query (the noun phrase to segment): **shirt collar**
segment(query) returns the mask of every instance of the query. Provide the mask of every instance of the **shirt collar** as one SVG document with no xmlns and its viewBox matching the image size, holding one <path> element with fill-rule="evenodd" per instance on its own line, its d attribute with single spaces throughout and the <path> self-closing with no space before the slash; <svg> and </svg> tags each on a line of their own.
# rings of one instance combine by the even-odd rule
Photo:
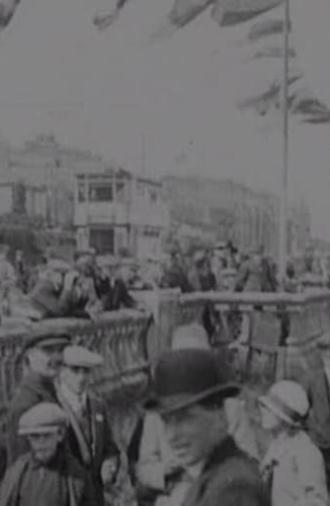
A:
<svg viewBox="0 0 330 506">
<path fill-rule="evenodd" d="M 86 407 L 87 403 L 87 393 L 83 391 L 83 394 L 79 396 L 73 392 L 69 389 L 65 382 L 61 381 L 60 384 L 61 391 L 63 395 L 67 401 L 74 411 L 79 411 L 82 407 Z"/>
<path fill-rule="evenodd" d="M 187 466 L 186 471 L 186 472 L 190 478 L 192 478 L 193 481 L 199 478 L 205 465 L 205 461 L 201 461 L 191 466 Z"/>
</svg>

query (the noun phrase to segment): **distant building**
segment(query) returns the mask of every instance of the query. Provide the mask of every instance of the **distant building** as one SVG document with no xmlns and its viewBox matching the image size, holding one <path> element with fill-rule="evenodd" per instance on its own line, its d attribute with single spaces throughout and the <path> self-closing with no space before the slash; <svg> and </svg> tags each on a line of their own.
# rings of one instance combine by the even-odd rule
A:
<svg viewBox="0 0 330 506">
<path fill-rule="evenodd" d="M 124 251 L 132 255 L 143 258 L 149 255 L 156 255 L 160 253 L 162 235 L 167 227 L 167 212 L 162 200 L 161 183 L 153 179 L 140 176 L 136 177 L 123 169 L 111 166 L 100 171 L 87 171 L 75 174 L 74 209 L 74 223 L 77 234 L 77 243 L 79 248 L 93 247 L 101 253 L 108 253 L 117 254 Z"/>
<path fill-rule="evenodd" d="M 214 241 L 219 240 L 226 241 L 231 240 L 243 251 L 263 244 L 267 252 L 274 254 L 277 241 L 277 199 L 270 194 L 255 192 L 243 185 L 229 180 L 215 180 L 206 178 L 190 176 L 166 176 L 163 181 L 165 198 L 168 204 L 171 223 L 181 223 L 196 228 L 207 230 L 209 239 L 212 235 Z"/>
<path fill-rule="evenodd" d="M 310 244 L 311 236 L 311 215 L 310 210 L 306 203 L 303 199 L 301 199 L 293 205 L 292 205 L 289 211 L 289 231 L 288 235 L 289 241 L 289 251 L 295 255 L 300 253 L 304 251 L 306 247 Z"/>
<path fill-rule="evenodd" d="M 103 163 L 101 158 L 87 151 L 69 148 L 60 145 L 52 135 L 40 135 L 33 140 L 27 141 L 23 147 L 10 150 L 8 156 L 8 166 L 6 170 L 13 179 L 23 181 L 28 184 L 39 184 L 47 187 L 47 223 L 49 227 L 68 229 L 73 227 L 74 206 L 73 202 L 74 184 L 74 175 L 76 171 L 94 167 L 101 167 Z"/>
<path fill-rule="evenodd" d="M 8 179 L 0 178 L 0 215 L 4 215 L 14 213 L 23 214 L 33 218 L 41 218 L 46 219 L 47 215 L 47 190 L 45 186 L 39 185 L 25 184 L 20 182 L 16 182 Z"/>
</svg>

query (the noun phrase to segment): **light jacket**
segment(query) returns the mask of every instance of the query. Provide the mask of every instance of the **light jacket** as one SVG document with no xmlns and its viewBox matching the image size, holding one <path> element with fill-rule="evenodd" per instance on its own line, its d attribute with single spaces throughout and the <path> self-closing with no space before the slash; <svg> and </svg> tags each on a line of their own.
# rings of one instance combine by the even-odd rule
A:
<svg viewBox="0 0 330 506">
<path fill-rule="evenodd" d="M 325 468 L 322 455 L 305 431 L 299 431 L 291 435 L 283 433 L 273 440 L 265 457 L 261 467 L 264 478 L 270 482 L 271 488 L 270 492 L 272 506 L 329 506 L 327 489 Z"/>
</svg>

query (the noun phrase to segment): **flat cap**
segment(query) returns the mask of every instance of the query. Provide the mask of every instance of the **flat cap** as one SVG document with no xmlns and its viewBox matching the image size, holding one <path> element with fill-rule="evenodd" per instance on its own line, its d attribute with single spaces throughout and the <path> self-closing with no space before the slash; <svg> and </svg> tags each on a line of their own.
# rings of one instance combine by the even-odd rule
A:
<svg viewBox="0 0 330 506">
<path fill-rule="evenodd" d="M 204 251 L 197 251 L 194 255 L 194 260 L 195 264 L 199 264 L 204 263 L 205 259 L 206 261 L 206 256 Z"/>
<path fill-rule="evenodd" d="M 91 368 L 99 366 L 103 363 L 103 359 L 101 355 L 97 353 L 91 351 L 84 347 L 77 345 L 73 345 L 71 346 L 67 346 L 64 351 L 64 356 L 63 361 L 65 366 L 72 367 L 78 367 Z"/>
<path fill-rule="evenodd" d="M 22 415 L 19 421 L 18 431 L 19 435 L 24 435 L 46 433 L 51 432 L 60 426 L 66 425 L 67 421 L 66 413 L 56 403 L 42 402 L 32 407 Z"/>
<path fill-rule="evenodd" d="M 36 346 L 40 347 L 47 348 L 48 346 L 59 345 L 67 346 L 71 341 L 71 336 L 67 333 L 63 331 L 49 330 L 37 330 L 27 336 L 23 346 L 23 353 L 32 348 L 36 347 Z"/>
</svg>

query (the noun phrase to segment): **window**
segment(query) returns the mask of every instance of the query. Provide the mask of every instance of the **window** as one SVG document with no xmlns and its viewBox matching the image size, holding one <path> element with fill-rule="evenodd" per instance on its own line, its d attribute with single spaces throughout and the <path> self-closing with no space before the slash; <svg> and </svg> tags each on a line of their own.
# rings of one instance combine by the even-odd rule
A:
<svg viewBox="0 0 330 506">
<path fill-rule="evenodd" d="M 85 200 L 85 185 L 82 183 L 81 182 L 78 186 L 78 201 L 80 202 L 84 202 Z"/>
<path fill-rule="evenodd" d="M 125 183 L 120 181 L 117 181 L 116 184 L 116 197 L 117 201 L 122 203 L 125 201 L 126 195 L 126 190 Z"/>
<path fill-rule="evenodd" d="M 150 189 L 150 200 L 151 204 L 156 204 L 158 200 L 158 197 L 157 190 L 153 189 Z"/>
<path fill-rule="evenodd" d="M 108 253 L 113 254 L 114 252 L 114 233 L 113 229 L 109 228 L 92 228 L 90 231 L 90 246 L 96 249 L 98 254 L 104 254 Z"/>
<path fill-rule="evenodd" d="M 112 185 L 106 184 L 92 184 L 89 188 L 89 200 L 92 202 L 111 202 L 113 199 L 113 190 Z"/>
</svg>

